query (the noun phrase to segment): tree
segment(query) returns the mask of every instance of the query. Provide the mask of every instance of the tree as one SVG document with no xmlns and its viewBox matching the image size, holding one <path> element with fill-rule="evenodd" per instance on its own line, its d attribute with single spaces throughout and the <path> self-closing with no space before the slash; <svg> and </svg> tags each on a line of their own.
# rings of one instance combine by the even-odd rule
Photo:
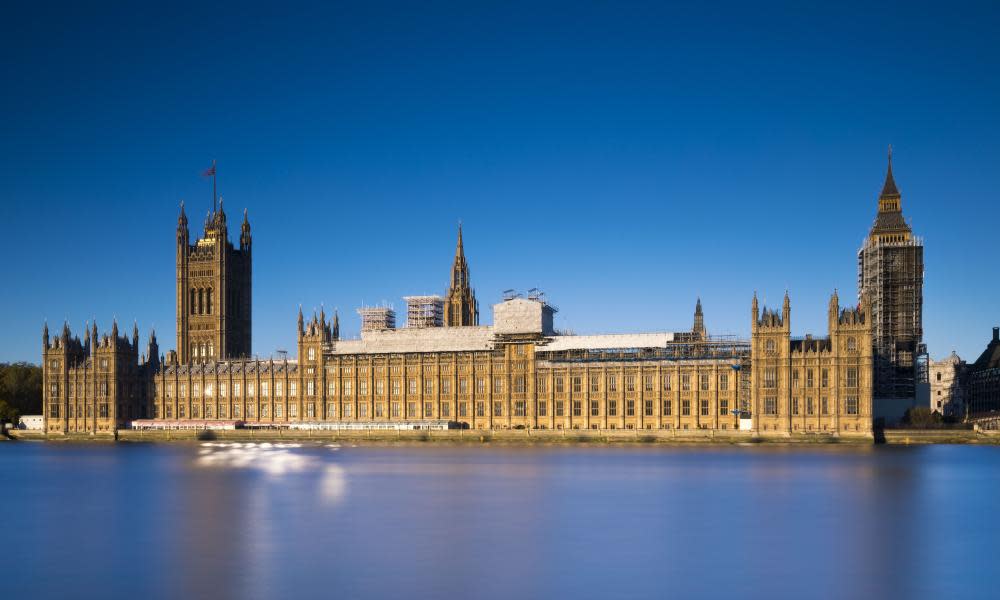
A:
<svg viewBox="0 0 1000 600">
<path fill-rule="evenodd" d="M 16 423 L 21 415 L 32 414 L 42 414 L 42 372 L 41 367 L 24 362 L 16 363 L 0 363 L 0 419 L 11 422 Z"/>
<path fill-rule="evenodd" d="M 942 416 L 937 412 L 933 412 L 927 407 L 914 407 L 907 410 L 903 417 L 902 422 L 907 425 L 920 428 L 925 428 L 939 426 L 942 422 Z"/>
</svg>

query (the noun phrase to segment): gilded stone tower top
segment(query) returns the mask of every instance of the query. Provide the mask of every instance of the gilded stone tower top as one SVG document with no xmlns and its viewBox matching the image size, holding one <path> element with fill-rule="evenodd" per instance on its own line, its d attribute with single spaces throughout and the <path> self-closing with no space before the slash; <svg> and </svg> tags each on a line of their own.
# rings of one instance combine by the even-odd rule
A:
<svg viewBox="0 0 1000 600">
<path fill-rule="evenodd" d="M 911 240 L 912 230 L 903 217 L 901 210 L 901 196 L 894 179 L 892 168 L 892 150 L 890 145 L 888 153 L 888 167 L 883 187 L 878 200 L 878 212 L 868 237 L 873 241 L 904 242 Z"/>
</svg>

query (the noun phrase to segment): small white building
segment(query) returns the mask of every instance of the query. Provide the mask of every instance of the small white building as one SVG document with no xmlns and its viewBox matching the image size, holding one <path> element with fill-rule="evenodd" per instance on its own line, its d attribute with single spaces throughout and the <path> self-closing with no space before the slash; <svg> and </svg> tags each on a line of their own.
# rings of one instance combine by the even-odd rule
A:
<svg viewBox="0 0 1000 600">
<path fill-rule="evenodd" d="M 37 431 L 44 431 L 44 415 L 25 415 L 20 417 L 20 418 L 17 428 L 22 430 Z"/>
<path fill-rule="evenodd" d="M 953 351 L 949 356 L 939 361 L 931 361 L 929 365 L 930 393 L 929 407 L 932 412 L 937 412 L 944 416 L 950 416 L 961 418 L 965 415 L 964 399 L 961 386 L 961 377 L 967 364 Z"/>
</svg>

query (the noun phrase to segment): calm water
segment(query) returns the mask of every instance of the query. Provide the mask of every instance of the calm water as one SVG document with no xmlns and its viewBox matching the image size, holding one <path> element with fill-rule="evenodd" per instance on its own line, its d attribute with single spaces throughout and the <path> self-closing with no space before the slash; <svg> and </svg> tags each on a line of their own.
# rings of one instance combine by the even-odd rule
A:
<svg viewBox="0 0 1000 600">
<path fill-rule="evenodd" d="M 997 559 L 1000 554 L 1000 448 L 959 446 L 831 448 L 487 448 L 255 447 L 244 445 L 74 445 L 0 442 L 0 514 L 4 515 L 2 597 L 427 598 L 584 598 L 743 597 L 916 598 L 997 597 L 1000 593 Z"/>
</svg>

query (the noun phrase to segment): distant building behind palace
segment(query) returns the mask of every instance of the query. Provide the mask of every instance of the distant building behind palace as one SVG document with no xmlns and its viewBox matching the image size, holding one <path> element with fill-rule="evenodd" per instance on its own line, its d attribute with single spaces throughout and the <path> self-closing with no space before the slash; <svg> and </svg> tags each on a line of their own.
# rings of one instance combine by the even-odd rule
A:
<svg viewBox="0 0 1000 600">
<path fill-rule="evenodd" d="M 968 366 L 965 378 L 966 402 L 970 416 L 984 418 L 1000 417 L 1000 328 L 994 327 L 992 331 L 992 338 L 983 352 L 974 363 Z"/>
<path fill-rule="evenodd" d="M 82 341 L 66 324 L 56 336 L 43 330 L 45 430 L 50 434 L 109 433 L 123 427 L 290 427 L 319 429 L 441 426 L 479 428 L 732 430 L 758 435 L 802 434 L 871 436 L 877 403 L 887 398 L 894 410 L 913 406 L 917 385 L 927 377 L 922 370 L 922 245 L 903 218 L 890 162 L 876 220 L 859 254 L 859 304 L 843 308 L 836 293 L 829 298 L 827 336 L 792 337 L 790 298 L 786 292 L 781 307 L 762 307 L 752 295 L 749 340 L 709 334 L 699 298 L 690 331 L 568 336 L 555 329 L 556 310 L 537 289 L 525 294 L 510 292 L 492 306 L 493 325 L 479 325 L 479 305 L 472 284 L 460 226 L 447 289 L 442 296 L 407 296 L 406 327 L 396 327 L 396 313 L 388 306 L 361 307 L 362 326 L 359 339 L 341 339 L 339 316 L 297 314 L 295 358 L 261 360 L 251 356 L 252 275 L 251 226 L 245 210 L 237 246 L 231 243 L 223 205 L 208 214 L 200 237 L 192 241 L 183 203 L 177 223 L 176 349 L 161 355 L 155 331 L 141 349 L 137 325 L 128 336 L 120 334 L 117 322 L 102 336 L 95 323 L 86 325 Z"/>
</svg>

